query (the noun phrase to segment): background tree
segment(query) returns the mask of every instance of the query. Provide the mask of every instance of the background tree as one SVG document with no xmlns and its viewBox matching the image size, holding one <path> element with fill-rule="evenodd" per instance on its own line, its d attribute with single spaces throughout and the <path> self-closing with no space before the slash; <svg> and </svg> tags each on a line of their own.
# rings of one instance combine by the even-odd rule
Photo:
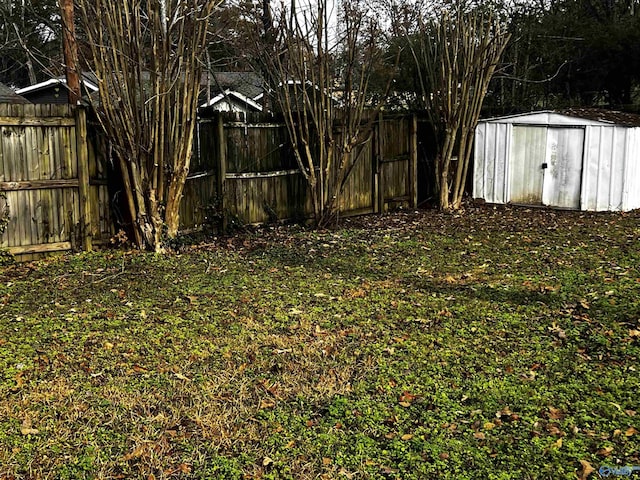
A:
<svg viewBox="0 0 640 480">
<path fill-rule="evenodd" d="M 61 58 L 59 10 L 58 0 L 42 0 L 36 1 L 14 0 L 3 0 L 0 4 L 0 82 L 18 87 L 23 87 L 61 73 Z"/>
<path fill-rule="evenodd" d="M 299 167 L 308 185 L 314 210 L 315 221 L 318 226 L 325 226 L 335 221 L 343 188 L 359 157 L 359 147 L 371 138 L 373 126 L 392 77 L 388 78 L 385 90 L 372 101 L 372 76 L 384 52 L 379 43 L 382 36 L 379 24 L 365 5 L 354 1 L 340 2 L 341 11 L 337 19 L 331 15 L 333 6 L 325 0 L 300 4 L 292 2 L 289 7 L 281 6 L 272 25 L 270 17 L 264 23 L 265 27 L 273 25 L 271 31 L 265 28 L 260 57 L 261 67 L 271 88 L 274 106 L 282 112 L 292 143 L 292 149 Z"/>
<path fill-rule="evenodd" d="M 505 69 L 493 79 L 488 100 L 491 114 L 502 114 L 544 108 L 560 108 L 570 106 L 606 106 L 625 109 L 636 108 L 639 99 L 636 93 L 640 84 L 640 2 L 636 0 L 557 0 L 550 2 L 519 2 L 512 5 L 508 12 L 509 30 L 513 37 L 504 54 Z"/>
<path fill-rule="evenodd" d="M 470 159 L 474 132 L 488 87 L 509 38 L 503 24 L 492 13 L 475 10 L 468 11 L 458 4 L 453 10 L 443 10 L 437 19 L 422 19 L 417 34 L 408 36 L 410 47 L 417 65 L 424 107 L 434 129 L 438 148 L 435 164 L 436 187 L 439 207 L 444 210 L 460 208 L 464 192 Z"/>
<path fill-rule="evenodd" d="M 77 0 L 77 13 L 84 36 L 87 66 L 98 78 L 100 97 L 94 108 L 121 168 L 127 206 L 134 224 L 134 240 L 140 246 L 161 251 L 163 232 L 172 237 L 177 234 L 179 223 L 179 207 L 190 163 L 196 118 L 197 102 L 211 16 L 217 4 L 217 0 L 137 0 L 122 2 L 107 0 Z"/>
</svg>

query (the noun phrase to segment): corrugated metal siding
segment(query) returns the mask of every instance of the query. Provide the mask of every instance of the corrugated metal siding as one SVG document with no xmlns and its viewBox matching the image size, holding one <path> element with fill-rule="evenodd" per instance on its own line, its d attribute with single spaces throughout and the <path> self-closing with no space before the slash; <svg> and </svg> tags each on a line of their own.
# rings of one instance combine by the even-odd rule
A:
<svg viewBox="0 0 640 480">
<path fill-rule="evenodd" d="M 609 126 L 589 126 L 587 130 L 587 136 L 585 144 L 585 158 L 584 162 L 586 166 L 583 178 L 581 205 L 582 210 L 609 211 L 624 210 L 623 194 L 625 187 L 625 173 L 626 167 L 628 134 L 631 130 L 625 127 Z"/>
<path fill-rule="evenodd" d="M 492 203 L 505 203 L 546 204 L 571 208 L 600 211 L 629 210 L 640 208 L 640 127 L 609 125 L 594 121 L 571 118 L 572 125 L 567 124 L 569 117 L 561 116 L 564 121 L 545 126 L 537 123 L 544 120 L 559 120 L 558 115 L 534 114 L 481 122 L 476 129 L 475 165 L 473 178 L 474 198 L 480 198 Z M 546 139 L 548 131 L 564 131 L 559 139 L 558 148 L 565 150 L 560 153 L 574 163 L 553 174 L 547 172 L 547 181 L 560 186 L 542 184 L 545 174 L 540 168 L 542 163 L 550 163 L 549 143 Z M 577 164 L 580 156 L 582 150 L 582 174 Z"/>
<path fill-rule="evenodd" d="M 623 210 L 627 211 L 640 208 L 640 128 L 627 129 L 627 153 L 626 158 L 625 185 L 623 195 Z"/>
<path fill-rule="evenodd" d="M 476 130 L 475 144 L 476 146 L 474 160 L 475 164 L 474 171 L 474 198 L 481 198 L 491 203 L 505 203 L 507 199 L 507 191 L 506 184 L 511 125 L 494 123 L 481 123 Z"/>
<path fill-rule="evenodd" d="M 535 126 L 513 126 L 511 152 L 509 164 L 509 201 L 516 204 L 537 205 L 542 204 L 543 182 L 543 172 L 542 165 L 546 160 L 547 128 Z"/>
<path fill-rule="evenodd" d="M 547 129 L 546 158 L 547 168 L 543 172 L 544 177 L 543 186 L 542 202 L 544 205 L 565 208 L 580 209 L 581 187 L 581 181 L 583 165 L 584 129 L 580 128 L 565 128 L 551 127 Z"/>
</svg>

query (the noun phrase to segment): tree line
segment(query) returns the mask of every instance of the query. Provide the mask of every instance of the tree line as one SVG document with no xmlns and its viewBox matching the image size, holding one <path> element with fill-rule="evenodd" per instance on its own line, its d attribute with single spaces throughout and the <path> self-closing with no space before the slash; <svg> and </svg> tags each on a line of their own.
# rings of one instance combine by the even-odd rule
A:
<svg viewBox="0 0 640 480">
<path fill-rule="evenodd" d="M 358 160 L 358 147 L 369 140 L 380 109 L 423 110 L 431 119 L 438 149 L 435 165 L 438 206 L 447 210 L 461 207 L 475 127 L 480 114 L 504 114 L 533 109 L 569 106 L 609 106 L 631 108 L 638 104 L 640 69 L 640 25 L 639 0 L 446 1 L 418 2 L 407 0 L 344 0 L 335 4 L 326 0 L 293 0 L 289 3 L 242 0 L 135 0 L 123 3 L 106 0 L 74 0 L 75 16 L 73 28 L 62 19 L 59 0 L 6 0 L 0 8 L 0 82 L 20 87 L 64 73 L 62 39 L 72 31 L 77 44 L 77 68 L 94 73 L 101 87 L 94 109 L 120 167 L 134 240 L 142 248 L 161 250 L 165 239 L 177 235 L 179 205 L 190 162 L 201 74 L 206 71 L 257 71 L 265 81 L 265 106 L 282 114 L 290 134 L 292 151 L 309 188 L 318 227 L 333 223 L 343 186 Z"/>
</svg>

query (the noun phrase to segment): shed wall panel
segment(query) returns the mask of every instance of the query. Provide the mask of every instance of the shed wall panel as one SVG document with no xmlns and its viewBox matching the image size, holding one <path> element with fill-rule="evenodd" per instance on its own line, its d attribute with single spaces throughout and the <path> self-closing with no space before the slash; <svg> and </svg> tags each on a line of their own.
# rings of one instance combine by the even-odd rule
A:
<svg viewBox="0 0 640 480">
<path fill-rule="evenodd" d="M 509 201 L 516 204 L 537 205 L 542 204 L 543 182 L 543 171 L 542 166 L 546 158 L 547 128 L 535 126 L 514 126 L 512 136 L 511 155 L 509 163 Z"/>
<path fill-rule="evenodd" d="M 623 195 L 623 210 L 627 211 L 640 208 L 640 128 L 628 129 L 627 136 L 627 153 L 626 162 L 625 183 Z"/>
<path fill-rule="evenodd" d="M 585 149 L 585 166 L 584 183 L 581 206 L 582 210 L 609 211 L 624 210 L 623 197 L 625 181 L 625 174 L 628 152 L 628 128 L 611 126 L 589 126 Z"/>
<path fill-rule="evenodd" d="M 491 203 L 505 203 L 507 200 L 506 185 L 510 130 L 511 126 L 506 124 L 488 123 L 481 123 L 476 131 L 476 140 L 474 178 L 474 198 L 482 198 Z"/>
</svg>

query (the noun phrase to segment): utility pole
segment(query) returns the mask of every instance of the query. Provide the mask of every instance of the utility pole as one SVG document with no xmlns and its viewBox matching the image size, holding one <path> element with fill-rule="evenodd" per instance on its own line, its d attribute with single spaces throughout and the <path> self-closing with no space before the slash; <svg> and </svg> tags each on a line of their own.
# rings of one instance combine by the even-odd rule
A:
<svg viewBox="0 0 640 480">
<path fill-rule="evenodd" d="M 81 98 L 81 92 L 79 75 L 77 65 L 77 47 L 74 22 L 74 9 L 73 0 L 59 0 L 62 18 L 63 34 L 63 49 L 66 77 L 68 92 L 69 103 L 74 105 L 78 104 Z"/>
</svg>

